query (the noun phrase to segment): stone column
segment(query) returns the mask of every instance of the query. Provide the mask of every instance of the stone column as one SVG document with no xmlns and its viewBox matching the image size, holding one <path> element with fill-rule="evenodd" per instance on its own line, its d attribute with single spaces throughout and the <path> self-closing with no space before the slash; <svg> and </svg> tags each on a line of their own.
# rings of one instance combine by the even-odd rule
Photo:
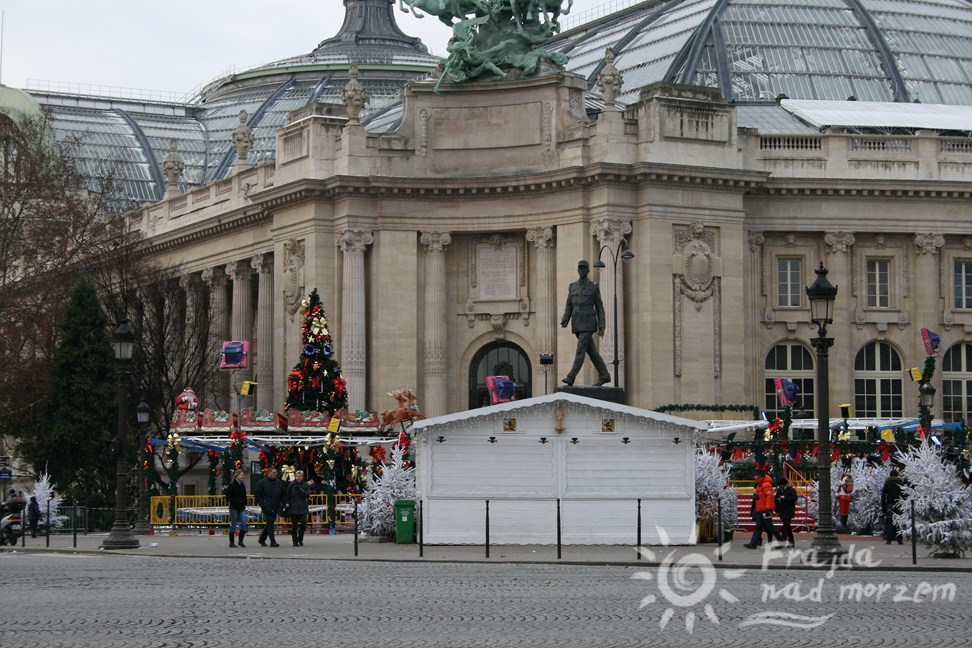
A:
<svg viewBox="0 0 972 648">
<path fill-rule="evenodd" d="M 599 351 L 607 366 L 612 378 L 612 387 L 615 383 L 624 388 L 624 318 L 623 261 L 619 258 L 627 248 L 625 236 L 632 231 L 632 223 L 618 219 L 601 219 L 591 224 L 591 233 L 597 238 L 602 250 L 600 258 L 607 266 L 600 270 L 599 283 L 600 290 L 605 309 L 606 321 L 605 333 L 599 345 Z M 615 332 L 617 336 L 617 344 L 618 376 L 616 381 L 614 376 Z M 618 301 L 615 315 L 615 296 Z"/>
<path fill-rule="evenodd" d="M 255 374 L 257 385 L 256 409 L 272 411 L 274 407 L 273 360 L 273 315 L 274 299 L 273 256 L 268 253 L 255 255 L 251 260 L 251 267 L 259 275 L 257 317 L 255 342 L 256 346 L 256 365 Z"/>
<path fill-rule="evenodd" d="M 201 294 L 201 288 L 199 276 L 194 274 L 186 274 L 180 276 L 178 280 L 185 297 L 185 317 L 182 323 L 181 343 L 189 357 L 206 356 L 209 350 L 208 346 L 209 340 L 202 339 L 201 335 L 203 320 L 200 300 Z"/>
<path fill-rule="evenodd" d="M 426 248 L 425 287 L 425 356 L 424 406 L 426 416 L 438 416 L 448 412 L 447 349 L 446 312 L 445 308 L 446 294 L 445 267 L 445 249 L 451 242 L 451 234 L 438 232 L 426 232 L 421 235 L 421 242 Z"/>
<path fill-rule="evenodd" d="M 348 391 L 348 406 L 350 411 L 366 409 L 367 365 L 366 343 L 364 251 L 367 246 L 373 243 L 373 233 L 359 230 L 346 230 L 338 235 L 337 244 L 343 255 L 342 311 L 340 356 L 342 374 L 346 380 Z"/>
<path fill-rule="evenodd" d="M 536 349 L 538 356 L 542 354 L 553 354 L 555 350 L 556 328 L 558 318 L 554 304 L 555 291 L 554 280 L 554 246 L 553 227 L 541 227 L 528 230 L 526 234 L 527 241 L 534 243 L 536 254 L 536 282 L 535 291 Z M 544 376 L 544 392 L 548 390 L 549 373 L 554 369 L 552 365 L 539 365 L 539 357 L 537 357 L 534 364 Z M 536 379 L 533 384 L 539 384 Z"/>
<path fill-rule="evenodd" d="M 252 341 L 252 324 L 253 320 L 252 303 L 252 291 L 251 282 L 252 270 L 249 263 L 243 262 L 231 262 L 224 267 L 227 275 L 233 282 L 233 298 L 231 320 L 231 335 L 233 340 Z M 233 403 L 231 411 L 238 411 L 238 389 L 242 381 L 251 375 L 252 368 L 249 368 L 230 385 L 230 396 Z"/>
<path fill-rule="evenodd" d="M 208 361 L 218 365 L 219 351 L 223 341 L 229 339 L 229 314 L 227 296 L 228 279 L 222 267 L 204 269 L 201 274 L 202 281 L 209 287 L 209 320 L 210 318 Z M 226 400 L 229 390 L 229 374 L 219 371 L 213 383 L 214 392 L 208 395 L 212 400 L 207 406 L 222 409 L 228 409 L 228 405 L 234 399 Z"/>
</svg>

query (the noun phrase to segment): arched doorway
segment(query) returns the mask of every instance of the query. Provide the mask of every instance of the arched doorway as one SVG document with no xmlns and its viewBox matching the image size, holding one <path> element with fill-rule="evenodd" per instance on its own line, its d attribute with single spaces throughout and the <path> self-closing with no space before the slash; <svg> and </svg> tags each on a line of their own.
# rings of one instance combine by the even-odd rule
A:
<svg viewBox="0 0 972 648">
<path fill-rule="evenodd" d="M 507 375 L 517 384 L 515 392 L 517 400 L 532 397 L 532 367 L 527 355 L 518 345 L 502 340 L 489 343 L 478 351 L 470 364 L 469 381 L 469 408 L 473 409 L 490 404 L 485 377 L 493 375 Z"/>
</svg>

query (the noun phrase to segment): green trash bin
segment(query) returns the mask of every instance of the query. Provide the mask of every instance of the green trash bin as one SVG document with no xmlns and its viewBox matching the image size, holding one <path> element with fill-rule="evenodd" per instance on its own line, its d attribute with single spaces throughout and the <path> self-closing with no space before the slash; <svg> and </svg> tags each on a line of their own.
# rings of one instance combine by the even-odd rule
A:
<svg viewBox="0 0 972 648">
<path fill-rule="evenodd" d="M 413 543 L 415 528 L 415 507 L 416 505 L 414 500 L 395 500 L 394 507 L 396 527 L 396 544 L 409 544 Z"/>
</svg>

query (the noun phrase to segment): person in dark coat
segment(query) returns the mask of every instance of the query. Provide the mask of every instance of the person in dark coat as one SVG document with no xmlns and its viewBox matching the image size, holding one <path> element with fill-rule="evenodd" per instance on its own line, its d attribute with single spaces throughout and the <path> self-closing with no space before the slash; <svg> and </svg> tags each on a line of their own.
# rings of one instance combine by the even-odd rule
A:
<svg viewBox="0 0 972 648">
<path fill-rule="evenodd" d="M 37 501 L 36 496 L 31 496 L 27 509 L 29 529 L 32 538 L 36 538 L 37 534 L 38 525 L 41 514 L 39 503 Z"/>
<path fill-rule="evenodd" d="M 254 492 L 254 496 L 262 511 L 265 522 L 258 541 L 261 546 L 267 546 L 266 542 L 269 538 L 271 547 L 278 547 L 274 534 L 274 527 L 278 513 L 282 505 L 285 494 L 285 488 L 283 483 L 277 479 L 277 471 L 275 467 L 270 467 L 265 477 L 259 481 Z"/>
<path fill-rule="evenodd" d="M 755 549 L 758 545 L 758 541 L 764 528 L 767 532 L 769 537 L 779 542 L 783 540 L 782 536 L 777 532 L 773 524 L 772 517 L 775 506 L 775 493 L 772 478 L 768 476 L 764 470 L 759 469 L 755 471 L 756 483 L 754 494 L 756 500 L 756 515 L 755 519 L 756 525 L 751 541 L 743 546 L 749 549 Z"/>
<path fill-rule="evenodd" d="M 238 530 L 239 537 L 238 547 L 245 548 L 243 540 L 246 533 L 247 523 L 247 494 L 244 479 L 245 472 L 241 469 L 234 471 L 233 479 L 227 488 L 226 493 L 229 509 L 230 526 L 229 533 L 229 547 L 235 548 L 235 534 Z"/>
<path fill-rule="evenodd" d="M 311 491 L 311 485 L 304 480 L 304 471 L 296 471 L 294 480 L 287 488 L 287 509 L 291 519 L 291 531 L 293 546 L 303 546 L 303 539 L 306 529 L 309 510 L 309 499 Z"/>
<path fill-rule="evenodd" d="M 884 517 L 884 535 L 887 545 L 891 544 L 892 538 L 896 539 L 898 544 L 904 544 L 900 530 L 895 527 L 893 519 L 893 514 L 896 510 L 897 505 L 903 498 L 903 492 L 902 490 L 903 482 L 897 470 L 892 469 L 889 476 L 886 480 L 882 489 L 881 498 L 881 506 Z"/>
<path fill-rule="evenodd" d="M 564 328 L 570 323 L 572 332 L 578 339 L 573 365 L 567 376 L 561 381 L 568 385 L 572 385 L 583 364 L 585 355 L 590 356 L 599 376 L 594 386 L 602 386 L 610 381 L 610 375 L 604 362 L 597 350 L 593 338 L 595 331 L 603 338 L 605 330 L 605 313 L 598 285 L 588 279 L 589 265 L 585 259 L 578 262 L 579 279 L 569 285 L 567 301 L 561 324 Z"/>
<path fill-rule="evenodd" d="M 789 547 L 795 547 L 795 541 L 791 524 L 792 520 L 795 515 L 796 503 L 798 498 L 796 491 L 786 478 L 782 476 L 777 479 L 777 486 L 775 497 L 776 511 L 780 518 L 782 524 L 780 534 Z"/>
</svg>

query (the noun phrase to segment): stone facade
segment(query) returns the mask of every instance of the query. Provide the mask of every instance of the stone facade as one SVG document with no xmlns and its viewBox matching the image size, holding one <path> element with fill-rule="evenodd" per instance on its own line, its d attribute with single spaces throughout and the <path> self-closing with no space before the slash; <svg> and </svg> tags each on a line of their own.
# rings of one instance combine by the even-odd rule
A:
<svg viewBox="0 0 972 648">
<path fill-rule="evenodd" d="M 921 132 L 912 137 L 845 134 L 764 135 L 736 127 L 736 111 L 711 89 L 674 85 L 650 85 L 622 112 L 610 110 L 589 117 L 584 108 L 585 81 L 569 74 L 554 73 L 529 79 L 443 86 L 439 95 L 425 82 L 405 86 L 403 123 L 395 133 L 373 134 L 322 105 L 295 111 L 277 134 L 276 159 L 237 169 L 232 176 L 131 213 L 132 225 L 144 231 L 151 256 L 223 289 L 209 299 L 217 325 L 253 341 L 265 404 L 283 403 L 287 371 L 300 354 L 298 300 L 315 287 L 320 291 L 355 408 L 381 409 L 388 391 L 404 385 L 420 386 L 427 416 L 441 415 L 477 406 L 479 378 L 508 365 L 527 394 L 540 395 L 565 375 L 573 355 L 574 337 L 556 324 L 579 259 L 604 260 L 608 267 L 591 273 L 602 289 L 609 322 L 600 350 L 610 368 L 614 359 L 613 300 L 617 294 L 619 378 L 629 405 L 648 409 L 668 403 L 766 404 L 764 383 L 766 354 L 782 342 L 810 348 L 809 308 L 802 289 L 781 307 L 780 260 L 797 263 L 802 287 L 811 284 L 816 263 L 823 260 L 839 290 L 833 336 L 831 403 L 844 402 L 854 394 L 854 358 L 864 346 L 879 340 L 891 344 L 907 368 L 924 360 L 920 327 L 940 331 L 943 351 L 972 337 L 972 310 L 953 307 L 953 264 L 972 257 L 972 148 L 968 140 Z M 887 300 L 869 305 L 872 260 L 889 271 Z M 609 252 L 622 243 L 636 255 L 614 269 Z M 905 415 L 917 413 L 917 389 L 904 395 Z M 545 377 L 538 354 L 553 353 L 556 363 Z M 578 383 L 595 378 L 587 365 Z"/>
</svg>

